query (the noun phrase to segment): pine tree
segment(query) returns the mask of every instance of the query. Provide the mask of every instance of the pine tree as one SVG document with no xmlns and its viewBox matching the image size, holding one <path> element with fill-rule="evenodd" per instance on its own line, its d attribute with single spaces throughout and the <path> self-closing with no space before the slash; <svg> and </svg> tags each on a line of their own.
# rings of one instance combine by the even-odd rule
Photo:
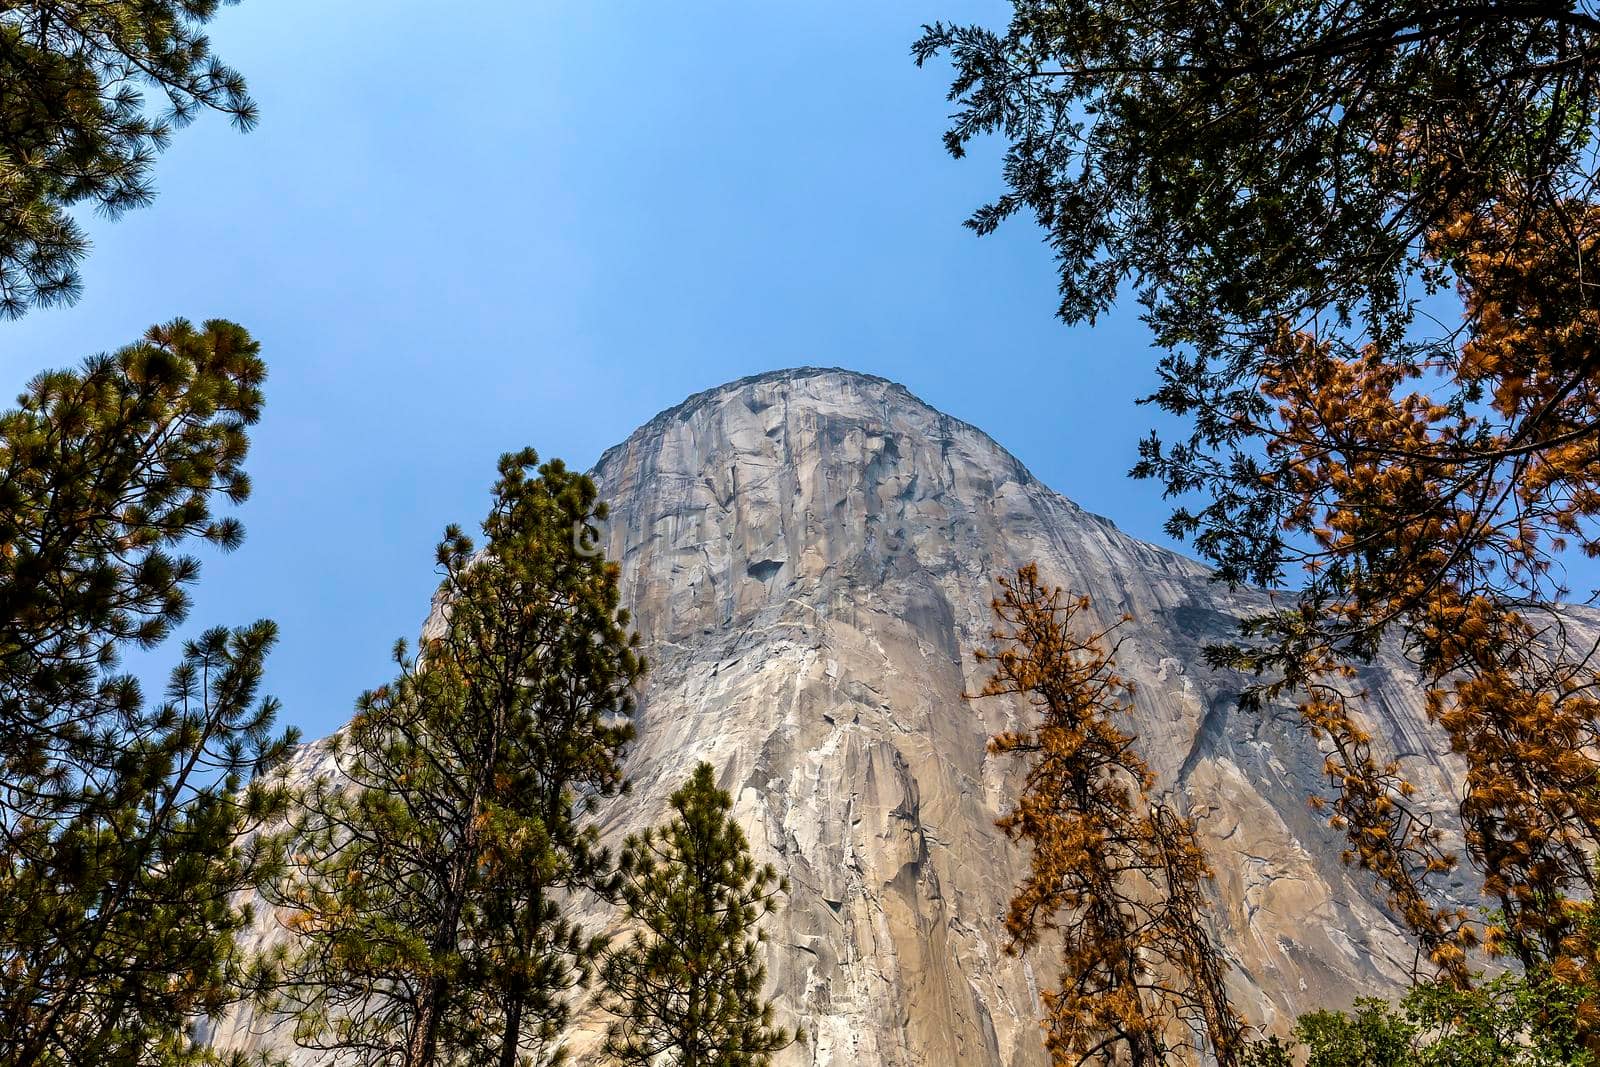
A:
<svg viewBox="0 0 1600 1067">
<path fill-rule="evenodd" d="M 411 1037 L 425 1011 L 436 1011 L 440 998 L 424 999 L 459 970 L 460 963 L 444 935 L 457 936 L 462 899 L 476 884 L 449 885 L 477 873 L 472 857 L 460 858 L 461 840 L 477 813 L 464 806 L 462 790 L 473 788 L 484 765 L 476 751 L 451 752 L 449 740 L 461 729 L 462 697 L 460 682 L 445 670 L 414 668 L 403 645 L 395 649 L 401 673 L 395 682 L 360 697 L 356 716 L 332 744 L 341 771 L 335 779 L 314 782 L 290 831 L 293 852 L 285 883 L 271 887 L 273 904 L 294 909 L 287 925 L 299 934 L 294 955 L 286 960 L 276 1008 L 296 1014 L 295 1038 L 304 1047 L 333 1052 L 332 1061 L 378 1065 L 431 1062 L 411 1056 Z M 452 887 L 457 914 L 449 917 L 441 906 Z"/>
<path fill-rule="evenodd" d="M 341 775 L 314 788 L 299 824 L 290 876 L 273 893 L 290 910 L 303 947 L 289 963 L 284 1005 L 298 1014 L 297 1037 L 304 1046 L 332 1051 L 336 1062 L 407 1065 L 555 1059 L 552 1041 L 568 1016 L 567 990 L 585 979 L 599 946 L 566 917 L 573 891 L 605 886 L 610 862 L 583 816 L 596 799 L 623 788 L 619 757 L 631 735 L 629 690 L 644 669 L 619 602 L 617 567 L 589 549 L 588 536 L 604 513 L 591 481 L 553 461 L 540 466 L 532 450 L 503 456 L 482 552 L 454 527 L 439 545 L 439 615 L 414 662 L 398 647 L 399 679 L 361 698 L 354 721 L 335 743 Z"/>
<path fill-rule="evenodd" d="M 214 58 L 204 30 L 225 0 L 12 0 L 0 6 L 0 318 L 16 318 L 32 307 L 72 302 L 82 289 L 77 267 L 89 244 L 70 208 L 88 201 L 111 217 L 148 204 L 154 196 L 149 174 L 155 156 L 169 143 L 172 132 L 208 109 L 228 114 L 240 130 L 254 126 L 257 112 L 240 74 Z M 144 91 L 154 92 L 161 110 L 147 110 Z"/>
<path fill-rule="evenodd" d="M 253 834 L 285 808 L 286 791 L 261 774 L 284 755 L 293 735 L 272 736 L 277 704 L 257 696 L 264 659 L 276 637 L 272 623 L 209 631 L 187 643 L 162 703 L 147 708 L 138 682 L 118 672 L 118 654 L 130 644 L 153 647 L 185 616 L 198 563 L 171 550 L 195 537 L 229 549 L 242 537 L 236 520 L 211 517 L 212 498 L 244 499 L 250 487 L 241 466 L 248 444 L 246 429 L 259 415 L 264 368 L 247 333 L 230 323 L 210 322 L 200 331 L 180 321 L 152 330 L 143 343 L 88 361 L 80 372 L 54 372 L 35 378 L 17 409 L 0 416 L 0 1061 L 9 1064 L 173 1064 L 206 1060 L 191 1028 L 249 991 L 260 975 L 233 942 L 252 911 L 234 902 L 277 862 L 272 840 Z"/>
<path fill-rule="evenodd" d="M 0 416 L 0 811 L 9 825 L 68 802 L 80 769 L 102 766 L 117 755 L 116 735 L 105 728 L 137 712 L 138 686 L 116 670 L 121 648 L 155 646 L 187 618 L 188 589 L 199 578 L 198 560 L 172 551 L 193 538 L 227 551 L 242 541 L 242 528 L 234 517 L 214 518 L 211 505 L 218 496 L 236 505 L 248 497 L 251 485 L 242 465 L 248 449 L 247 429 L 260 418 L 265 370 L 257 346 L 240 326 L 216 320 L 198 330 L 180 319 L 150 330 L 143 341 L 85 362 L 82 370 L 44 373 L 33 379 L 17 408 Z"/>
<path fill-rule="evenodd" d="M 181 664 L 172 672 L 165 703 L 116 729 L 123 757 L 80 781 L 76 804 L 47 819 L 33 816 L 19 824 L 0 876 L 0 1061 L 10 1065 L 107 1065 L 137 1067 L 213 1062 L 193 1024 L 220 1017 L 230 1005 L 261 989 L 265 974 L 234 938 L 253 921 L 253 907 L 235 900 L 272 876 L 281 860 L 277 843 L 259 832 L 285 814 L 288 788 L 261 773 L 284 756 L 293 736 L 271 736 L 277 703 L 257 696 L 266 654 L 277 636 L 270 622 L 234 630 L 214 629 L 187 643 Z"/>
<path fill-rule="evenodd" d="M 1125 714 L 1131 687 L 1115 670 L 1114 649 L 1105 647 L 1111 630 L 1077 633 L 1090 602 L 1042 584 L 1032 564 L 1002 582 L 995 608 L 1001 650 L 978 655 L 995 670 L 980 696 L 1020 695 L 1039 713 L 1038 724 L 993 737 L 989 752 L 1028 760 L 1026 784 L 1013 809 L 997 823 L 1011 839 L 1031 845 L 1030 872 L 1012 899 L 1006 925 L 1012 953 L 1033 948 L 1049 937 L 1060 941 L 1062 970 L 1057 988 L 1044 992 L 1046 1047 L 1057 1067 L 1130 1062 L 1136 1067 L 1156 1067 L 1177 1054 L 1170 1031 L 1178 1022 L 1205 1039 L 1219 1064 L 1233 1063 L 1241 1047 L 1240 1024 L 1222 986 L 1225 966 L 1207 932 L 1202 884 L 1212 876 L 1190 821 L 1150 795 L 1156 781 L 1115 719 Z"/>
<path fill-rule="evenodd" d="M 647 669 L 626 611 L 620 608 L 619 567 L 598 551 L 596 525 L 608 515 L 592 481 L 555 460 L 541 466 L 536 481 L 525 477 L 538 461 L 531 450 L 502 461 L 503 504 L 492 512 L 483 526 L 492 556 L 504 563 L 498 570 L 474 567 L 450 603 L 482 607 L 482 615 L 467 615 L 452 607 L 452 624 L 469 625 L 464 651 L 477 674 L 495 677 L 499 689 L 478 686 L 485 707 L 520 708 L 525 724 L 517 739 L 519 760 L 502 786 L 504 818 L 538 825 L 535 833 L 509 828 L 494 834 L 495 892 L 487 896 L 474 934 L 500 1014 L 498 1067 L 515 1067 L 524 1041 L 539 1049 L 569 1017 L 564 991 L 588 980 L 600 943 L 584 941 L 565 915 L 572 892 L 610 888 L 611 858 L 598 844 L 598 829 L 584 818 L 599 800 L 627 789 L 619 760 L 632 735 L 633 688 Z M 558 626 L 542 625 L 531 646 L 511 654 L 494 653 L 493 634 L 541 613 L 558 615 Z"/>
<path fill-rule="evenodd" d="M 675 817 L 666 825 L 628 838 L 620 857 L 621 894 L 629 924 L 637 928 L 629 943 L 608 954 L 603 973 L 607 1005 L 617 1018 L 609 1032 L 605 1050 L 616 1062 L 644 1067 L 665 1063 L 678 1067 L 759 1067 L 802 1035 L 773 1026 L 773 1002 L 760 999 L 766 971 L 759 958 L 762 937 L 755 924 L 777 908 L 777 896 L 788 888 L 770 865 L 756 868 L 739 825 L 730 816 L 732 798 L 716 786 L 711 765 L 701 762 L 687 783 L 670 797 Z"/>
</svg>

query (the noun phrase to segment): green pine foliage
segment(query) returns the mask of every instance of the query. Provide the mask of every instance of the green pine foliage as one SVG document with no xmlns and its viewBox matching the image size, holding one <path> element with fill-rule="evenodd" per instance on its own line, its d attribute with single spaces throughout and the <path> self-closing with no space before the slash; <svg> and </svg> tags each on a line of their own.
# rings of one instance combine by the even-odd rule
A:
<svg viewBox="0 0 1600 1067">
<path fill-rule="evenodd" d="M 231 1004 L 261 989 L 266 975 L 234 940 L 254 919 L 253 907 L 234 900 L 274 872 L 281 860 L 276 842 L 253 831 L 282 816 L 289 796 L 284 784 L 261 773 L 283 756 L 291 738 L 271 735 L 277 703 L 257 696 L 266 654 L 277 637 L 274 625 L 264 621 L 238 630 L 212 629 L 187 644 L 162 704 L 116 730 L 124 753 L 114 764 L 84 779 L 71 810 L 26 824 L 0 873 L 0 1060 L 19 1065 L 171 1065 L 217 1063 L 198 1035 L 195 1024 L 221 1016 Z"/>
<path fill-rule="evenodd" d="M 16 318 L 33 307 L 72 302 L 82 290 L 77 265 L 89 247 L 87 237 L 69 209 L 86 202 L 112 217 L 152 201 L 151 166 L 174 132 L 206 109 L 224 112 L 242 130 L 253 126 L 258 115 L 241 75 L 214 57 L 204 30 L 225 0 L 9 0 L 0 6 L 0 318 Z M 157 103 L 147 107 L 147 92 Z"/>
<path fill-rule="evenodd" d="M 1411 988 L 1397 1009 L 1376 998 L 1359 998 L 1350 1012 L 1316 1011 L 1301 1017 L 1293 1031 L 1294 1045 L 1274 1038 L 1258 1042 L 1246 1051 L 1244 1067 L 1288 1067 L 1299 1062 L 1308 1067 L 1586 1067 L 1596 1062 L 1578 1035 L 1577 1016 L 1583 996 L 1569 985 L 1506 973 L 1465 992 L 1443 983 L 1422 983 Z"/>
<path fill-rule="evenodd" d="M 119 671 L 119 653 L 130 645 L 153 647 L 184 619 L 199 564 L 176 551 L 193 538 L 232 548 L 243 536 L 236 521 L 211 516 L 213 499 L 243 500 L 250 488 L 241 466 L 260 407 L 264 369 L 253 341 L 233 323 L 209 322 L 200 331 L 181 321 L 153 329 L 143 343 L 34 380 L 16 409 L 0 415 L 0 1064 L 162 1065 L 216 1062 L 200 1043 L 198 1026 L 259 986 L 263 976 L 233 938 L 254 917 L 241 898 L 279 862 L 275 842 L 257 832 L 285 811 L 288 791 L 265 772 L 283 757 L 294 735 L 273 735 L 277 702 L 259 695 L 263 663 L 277 635 L 271 622 L 208 630 L 185 645 L 162 702 L 148 707 L 137 681 Z"/>
<path fill-rule="evenodd" d="M 32 381 L 15 409 L 0 415 L 0 810 L 9 822 L 27 818 L 39 806 L 52 812 L 75 787 L 80 769 L 100 766 L 117 754 L 117 734 L 106 727 L 137 714 L 141 694 L 131 679 L 116 670 L 120 649 L 154 647 L 187 617 L 199 561 L 177 549 L 197 539 L 227 551 L 239 545 L 243 531 L 235 518 L 213 516 L 214 501 L 243 502 L 251 488 L 243 466 L 248 447 L 247 429 L 260 418 L 265 370 L 258 347 L 241 327 L 218 320 L 198 328 L 177 319 L 112 355 L 92 358 L 80 370 L 43 373 Z"/>
<path fill-rule="evenodd" d="M 634 934 L 624 946 L 608 953 L 603 974 L 607 1005 L 616 1018 L 608 1034 L 605 1051 L 615 1062 L 643 1067 L 761 1067 L 802 1034 L 773 1026 L 773 1004 L 761 998 L 766 973 L 760 957 L 759 919 L 777 909 L 777 896 L 788 888 L 770 865 L 758 868 L 750 856 L 745 836 L 731 817 L 732 797 L 717 787 L 710 764 L 700 763 L 687 783 L 670 797 L 674 818 L 667 824 L 627 839 L 620 858 L 621 896 Z"/>
<path fill-rule="evenodd" d="M 591 481 L 529 451 L 503 456 L 481 552 L 456 528 L 448 530 L 436 557 L 443 575 L 436 620 L 414 661 L 399 647 L 400 677 L 361 699 L 354 722 L 334 743 L 343 776 L 320 784 L 307 799 L 289 877 L 273 894 L 290 909 L 304 948 L 288 963 L 283 1006 L 297 1014 L 297 1038 L 304 1046 L 332 1052 L 334 1063 L 407 1065 L 555 1062 L 562 1055 L 555 1041 L 568 1017 L 568 991 L 586 980 L 600 947 L 568 918 L 573 893 L 608 888 L 610 861 L 586 815 L 597 800 L 623 789 L 620 755 L 632 735 L 630 690 L 644 669 L 619 601 L 617 566 L 591 549 L 594 523 L 606 515 Z"/>
<path fill-rule="evenodd" d="M 1056 253 L 1062 318 L 1090 322 L 1127 294 L 1138 297 L 1167 357 L 1159 401 L 1179 414 L 1200 415 L 1200 430 L 1223 437 L 1232 407 L 1213 413 L 1224 399 L 1244 404 L 1261 325 L 1319 307 L 1363 313 L 1375 338 L 1404 332 L 1418 291 L 1406 283 L 1424 265 L 1420 238 L 1431 226 L 1489 192 L 1522 182 L 1542 204 L 1592 187 L 1598 165 L 1589 149 L 1600 114 L 1600 19 L 1583 5 L 1443 5 L 1425 0 L 1295 0 L 1248 6 L 1217 0 L 1152 5 L 1135 0 L 1013 0 L 1005 26 L 932 24 L 912 46 L 919 65 L 944 55 L 952 65 L 949 96 L 956 108 L 943 143 L 957 157 L 989 134 L 1002 141 L 1004 190 L 967 223 L 984 234 L 1016 214 L 1033 214 Z"/>
<path fill-rule="evenodd" d="M 476 751 L 451 751 L 450 738 L 461 729 L 464 702 L 457 678 L 447 678 L 444 668 L 413 669 L 402 645 L 395 654 L 403 669 L 397 681 L 362 696 L 355 719 L 332 742 L 343 773 L 337 780 L 317 782 L 305 797 L 295 825 L 290 882 L 273 893 L 274 903 L 294 909 L 288 924 L 300 937 L 275 1008 L 295 1013 L 295 1038 L 302 1046 L 331 1053 L 332 1061 L 375 1065 L 407 1063 L 412 1032 L 432 983 L 443 984 L 458 976 L 461 961 L 455 949 L 466 895 L 478 893 L 477 864 L 460 855 L 472 816 L 468 803 L 483 764 Z M 448 1042 L 440 1063 L 464 1062 Z M 454 917 L 444 913 L 445 897 L 453 889 Z"/>
</svg>

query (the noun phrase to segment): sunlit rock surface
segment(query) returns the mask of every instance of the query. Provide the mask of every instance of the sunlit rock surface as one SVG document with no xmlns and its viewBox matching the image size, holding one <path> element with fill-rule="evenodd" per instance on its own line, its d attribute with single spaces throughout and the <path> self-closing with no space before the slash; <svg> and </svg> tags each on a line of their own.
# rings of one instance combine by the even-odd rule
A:
<svg viewBox="0 0 1600 1067">
<path fill-rule="evenodd" d="M 651 662 L 628 766 L 635 791 L 602 813 L 613 836 L 662 819 L 668 795 L 702 758 L 715 764 L 759 858 L 775 863 L 792 885 L 786 908 L 768 921 L 770 986 L 787 1021 L 802 1023 L 810 1039 L 778 1059 L 792 1065 L 1043 1065 L 1038 990 L 1054 976 L 1054 959 L 1006 956 L 1001 917 L 1026 858 L 992 826 L 1018 783 L 1017 767 L 985 755 L 987 737 L 1018 722 L 1019 707 L 1004 700 L 964 701 L 984 681 L 971 650 L 988 643 L 993 577 L 1035 560 L 1049 580 L 1090 596 L 1101 620 L 1132 614 L 1119 662 L 1138 687 L 1132 725 L 1159 780 L 1196 809 L 1216 870 L 1217 926 L 1232 968 L 1231 990 L 1253 1022 L 1280 1023 L 1301 1011 L 1393 989 L 1415 957 L 1363 875 L 1339 865 L 1340 844 L 1306 803 L 1323 786 L 1320 756 L 1296 726 L 1292 710 L 1245 714 L 1234 706 L 1238 680 L 1205 669 L 1202 646 L 1231 636 L 1233 621 L 1266 601 L 1210 582 L 1200 564 L 1134 539 L 1040 483 L 991 438 L 881 379 L 835 370 L 800 369 L 752 377 L 698 395 L 660 415 L 602 457 L 594 473 L 613 510 L 604 548 L 622 564 L 624 593 Z M 1379 743 L 1403 757 L 1418 785 L 1447 796 L 1448 765 L 1433 754 L 1417 691 L 1402 672 L 1378 668 L 1369 675 Z M 219 1043 L 288 1045 L 288 1027 L 238 1018 L 219 1028 Z M 581 1052 L 603 1024 L 590 1011 L 572 1036 Z M 298 763 L 302 775 L 326 770 L 326 760 L 309 747 Z M 597 924 L 610 921 L 604 907 L 584 903 Z M 284 937 L 264 921 L 259 938 Z"/>
</svg>

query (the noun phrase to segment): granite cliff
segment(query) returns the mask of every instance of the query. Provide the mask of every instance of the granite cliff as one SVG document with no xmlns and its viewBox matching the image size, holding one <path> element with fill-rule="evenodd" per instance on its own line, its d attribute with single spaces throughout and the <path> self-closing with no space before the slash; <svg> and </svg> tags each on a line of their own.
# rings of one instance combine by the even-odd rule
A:
<svg viewBox="0 0 1600 1067">
<path fill-rule="evenodd" d="M 608 835 L 660 820 L 667 796 L 701 758 L 716 765 L 759 858 L 774 862 L 792 883 L 787 906 L 768 922 L 770 985 L 786 1018 L 803 1023 L 811 1040 L 779 1057 L 782 1065 L 1038 1067 L 1045 1062 L 1038 1032 L 1038 990 L 1054 976 L 1054 960 L 1006 956 L 1000 918 L 1026 858 L 992 826 L 1017 785 L 1017 768 L 986 756 L 985 739 L 1017 721 L 1020 708 L 1003 700 L 963 701 L 984 679 L 971 651 L 988 642 L 993 577 L 1035 560 L 1049 580 L 1090 596 L 1103 619 L 1132 614 L 1120 662 L 1138 686 L 1132 724 L 1151 767 L 1195 809 L 1216 869 L 1217 923 L 1237 1000 L 1253 1021 L 1282 1022 L 1302 1010 L 1394 990 L 1414 956 L 1363 874 L 1340 866 L 1338 841 L 1306 804 L 1322 788 L 1321 759 L 1286 708 L 1246 714 L 1236 707 L 1237 679 L 1206 670 L 1200 651 L 1265 601 L 1259 593 L 1227 591 L 1192 560 L 1134 539 L 1045 486 L 985 433 L 926 406 L 901 386 L 863 374 L 807 368 L 755 376 L 695 396 L 656 417 L 602 457 L 593 472 L 613 511 L 603 546 L 622 566 L 624 594 L 651 662 L 629 764 L 634 794 L 601 813 Z M 1417 783 L 1447 797 L 1450 766 L 1433 751 L 1417 692 L 1397 665 L 1380 663 L 1367 675 L 1379 744 L 1403 758 Z M 219 1042 L 284 1045 L 287 1029 L 237 1019 L 219 1029 Z M 299 774 L 325 772 L 327 757 L 314 745 L 299 756 Z M 600 1023 L 588 1016 L 573 1037 L 581 1052 Z"/>
</svg>

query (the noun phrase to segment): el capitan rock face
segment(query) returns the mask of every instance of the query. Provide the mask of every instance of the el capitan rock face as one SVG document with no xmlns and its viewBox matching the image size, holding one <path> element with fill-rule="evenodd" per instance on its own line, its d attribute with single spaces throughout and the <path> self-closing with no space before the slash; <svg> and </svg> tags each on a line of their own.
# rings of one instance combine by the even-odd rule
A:
<svg viewBox="0 0 1600 1067">
<path fill-rule="evenodd" d="M 1217 920 L 1236 1000 L 1253 1021 L 1281 1021 L 1301 1011 L 1395 989 L 1415 953 L 1379 907 L 1368 876 L 1339 865 L 1340 842 L 1306 804 L 1323 787 L 1320 758 L 1287 709 L 1248 715 L 1234 706 L 1238 680 L 1204 668 L 1202 646 L 1232 636 L 1234 619 L 1261 606 L 1263 597 L 1213 584 L 1199 564 L 1132 538 L 1044 486 L 982 431 L 935 411 L 892 382 L 844 371 L 805 369 L 764 374 L 699 394 L 661 414 L 602 457 L 593 472 L 612 510 L 603 548 L 622 565 L 623 591 L 651 662 L 628 766 L 635 790 L 600 813 L 608 836 L 661 820 L 668 795 L 702 758 L 714 763 L 759 859 L 773 862 L 792 884 L 785 908 L 769 920 L 769 985 L 785 1022 L 801 1022 L 810 1040 L 778 1057 L 782 1066 L 1044 1065 L 1037 994 L 1056 974 L 1052 956 L 1007 957 L 1001 919 L 1026 857 L 993 827 L 1019 783 L 1018 767 L 985 754 L 987 737 L 1016 723 L 1020 706 L 1003 699 L 963 701 L 984 682 L 972 650 L 989 643 L 993 578 L 1034 560 L 1048 580 L 1089 596 L 1101 620 L 1132 614 L 1118 662 L 1137 687 L 1132 726 L 1162 788 L 1174 788 L 1195 808 L 1216 872 Z M 1381 664 L 1368 673 L 1379 743 L 1401 755 L 1421 788 L 1447 796 L 1448 764 L 1434 754 L 1417 691 L 1403 672 Z M 602 1022 L 587 1014 L 573 1038 L 580 1053 Z M 327 764 L 314 747 L 302 756 L 303 774 Z"/>
</svg>

